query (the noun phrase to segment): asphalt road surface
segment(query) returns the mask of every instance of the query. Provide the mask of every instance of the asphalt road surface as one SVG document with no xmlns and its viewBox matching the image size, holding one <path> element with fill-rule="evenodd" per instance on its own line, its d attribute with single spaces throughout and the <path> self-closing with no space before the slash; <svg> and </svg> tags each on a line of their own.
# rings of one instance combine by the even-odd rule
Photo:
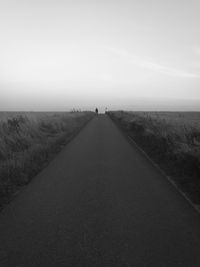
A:
<svg viewBox="0 0 200 267">
<path fill-rule="evenodd" d="M 35 177 L 32 181 L 0 214 L 0 266 L 4 267 L 11 266 L 25 267 L 38 266 L 89 266 L 118 266 L 140 266 L 151 266 L 156 267 L 171 266 L 200 266 L 200 218 L 198 214 L 167 180 L 151 164 L 137 149 L 132 146 L 109 118 L 104 115 L 99 115 L 88 124 L 39 175 Z"/>
</svg>

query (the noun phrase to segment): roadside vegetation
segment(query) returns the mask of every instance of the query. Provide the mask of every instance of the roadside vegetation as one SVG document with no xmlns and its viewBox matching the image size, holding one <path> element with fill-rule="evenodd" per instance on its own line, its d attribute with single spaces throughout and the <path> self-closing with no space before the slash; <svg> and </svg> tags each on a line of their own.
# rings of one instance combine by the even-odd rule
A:
<svg viewBox="0 0 200 267">
<path fill-rule="evenodd" d="M 200 207 L 200 112 L 132 112 L 118 111 L 112 112 L 112 111 L 107 114 L 127 132 L 130 137 L 162 168 L 166 174 L 170 176 L 181 190 L 192 200 L 192 202 Z"/>
<path fill-rule="evenodd" d="M 19 188 L 28 183 L 49 161 L 66 143 L 70 141 L 75 134 L 95 115 L 91 112 L 80 112 L 74 111 L 72 112 L 0 112 L 0 208 L 4 203 L 8 202 L 13 195 L 19 190 Z"/>
</svg>

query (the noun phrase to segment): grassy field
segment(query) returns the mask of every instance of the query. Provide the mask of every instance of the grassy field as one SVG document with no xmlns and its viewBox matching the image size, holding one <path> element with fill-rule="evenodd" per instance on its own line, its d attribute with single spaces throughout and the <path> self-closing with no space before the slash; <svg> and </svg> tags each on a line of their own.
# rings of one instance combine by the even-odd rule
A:
<svg viewBox="0 0 200 267">
<path fill-rule="evenodd" d="M 49 161 L 61 148 L 64 145 L 95 115 L 91 112 L 20 112 L 0 112 L 0 207 L 6 202 L 8 202 L 13 195 L 18 191 L 20 187 L 28 183 Z"/>
<path fill-rule="evenodd" d="M 172 178 L 181 190 L 185 192 L 195 205 L 200 205 L 200 112 L 136 112 L 114 111 L 107 114 L 124 129 L 133 139 L 165 172 L 168 175 Z"/>
</svg>

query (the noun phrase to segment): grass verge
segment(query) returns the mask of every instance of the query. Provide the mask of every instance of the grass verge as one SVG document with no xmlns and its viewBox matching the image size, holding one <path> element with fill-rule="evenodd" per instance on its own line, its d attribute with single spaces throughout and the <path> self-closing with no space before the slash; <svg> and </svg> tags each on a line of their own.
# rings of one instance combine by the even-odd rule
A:
<svg viewBox="0 0 200 267">
<path fill-rule="evenodd" d="M 29 183 L 32 178 L 47 165 L 52 158 L 72 139 L 74 135 L 78 133 L 83 126 L 93 118 L 94 113 L 90 112 L 12 112 L 1 112 L 0 115 L 0 209 L 13 198 L 14 195 L 19 191 L 21 187 Z"/>
<path fill-rule="evenodd" d="M 200 207 L 200 127 L 199 123 L 200 117 L 200 113 L 196 112 L 192 113 L 182 112 L 138 112 L 112 111 L 107 113 L 110 117 L 113 120 L 139 145 L 155 163 L 157 163 L 160 167 L 175 183 L 178 187 L 192 202 L 196 206 Z"/>
</svg>

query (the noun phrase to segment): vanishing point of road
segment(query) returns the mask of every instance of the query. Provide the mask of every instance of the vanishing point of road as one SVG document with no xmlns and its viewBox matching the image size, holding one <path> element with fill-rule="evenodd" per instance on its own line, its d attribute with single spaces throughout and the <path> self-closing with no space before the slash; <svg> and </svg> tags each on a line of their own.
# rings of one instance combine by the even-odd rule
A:
<svg viewBox="0 0 200 267">
<path fill-rule="evenodd" d="M 94 267 L 99 266 L 113 267 L 128 266 L 139 267 L 143 266 L 148 267 L 176 266 L 187 267 L 200 266 L 200 218 L 198 214 L 167 180 L 141 153 L 136 147 L 132 146 L 109 118 L 105 115 L 99 115 L 94 118 L 57 156 L 41 173 L 34 178 L 31 182 L 0 214 L 0 267 L 21 266 L 25 267 L 78 266 Z"/>
</svg>

